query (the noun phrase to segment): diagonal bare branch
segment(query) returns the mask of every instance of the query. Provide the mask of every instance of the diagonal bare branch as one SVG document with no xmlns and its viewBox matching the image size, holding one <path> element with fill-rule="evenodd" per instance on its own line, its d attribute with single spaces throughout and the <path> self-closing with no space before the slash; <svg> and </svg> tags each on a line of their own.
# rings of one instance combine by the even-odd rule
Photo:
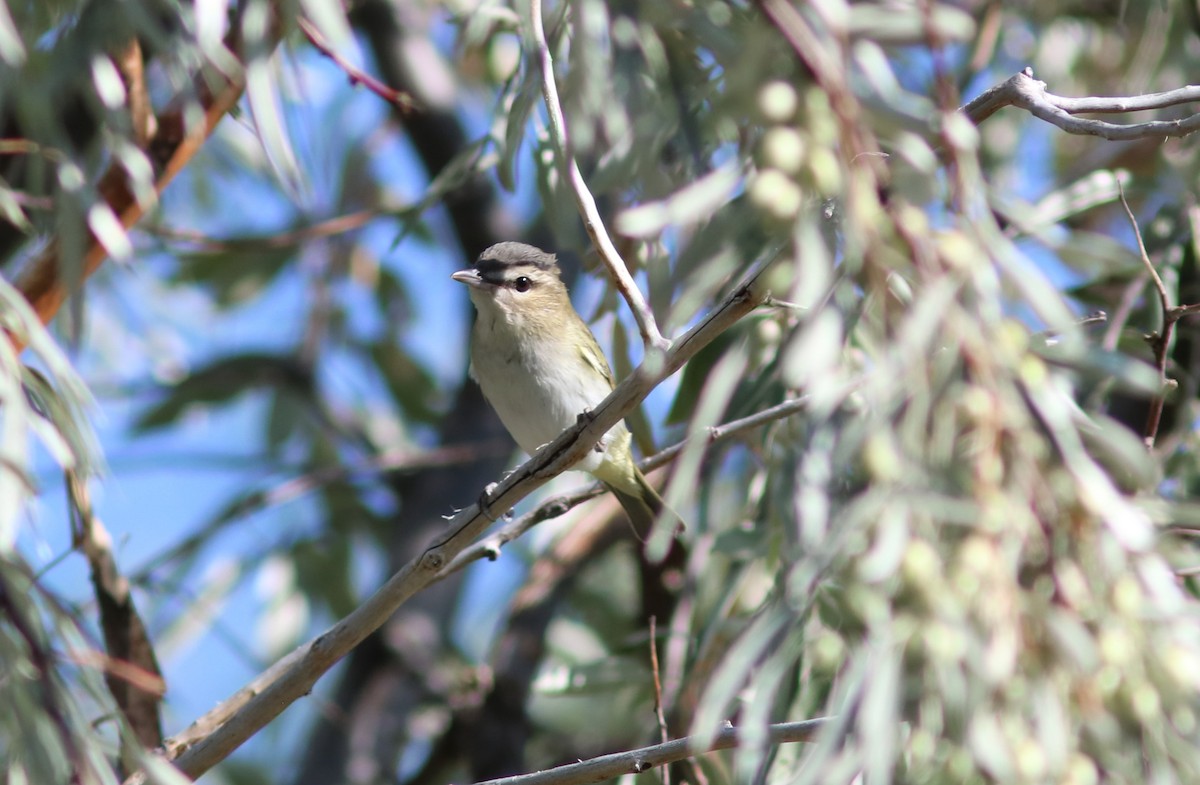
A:
<svg viewBox="0 0 1200 785">
<path fill-rule="evenodd" d="M 741 731 L 734 727 L 727 727 L 719 731 L 708 745 L 700 736 L 686 737 L 642 748 L 607 755 L 534 773 L 489 780 L 476 785 L 585 785 L 626 775 L 642 773 L 652 768 L 686 759 L 700 753 L 738 747 L 741 742 Z M 785 743 L 810 741 L 828 722 L 828 718 L 816 718 L 804 721 L 771 725 L 767 730 L 768 744 L 775 745 Z"/>
</svg>

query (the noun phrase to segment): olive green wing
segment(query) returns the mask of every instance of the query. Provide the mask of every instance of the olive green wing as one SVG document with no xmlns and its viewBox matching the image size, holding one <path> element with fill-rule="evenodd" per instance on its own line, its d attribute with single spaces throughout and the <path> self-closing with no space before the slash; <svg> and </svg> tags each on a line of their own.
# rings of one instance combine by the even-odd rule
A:
<svg viewBox="0 0 1200 785">
<path fill-rule="evenodd" d="M 602 376 L 607 382 L 610 388 L 615 386 L 615 381 L 612 372 L 604 355 L 594 337 L 585 325 L 581 323 L 590 341 L 582 342 L 579 348 L 580 354 L 585 363 Z"/>
</svg>

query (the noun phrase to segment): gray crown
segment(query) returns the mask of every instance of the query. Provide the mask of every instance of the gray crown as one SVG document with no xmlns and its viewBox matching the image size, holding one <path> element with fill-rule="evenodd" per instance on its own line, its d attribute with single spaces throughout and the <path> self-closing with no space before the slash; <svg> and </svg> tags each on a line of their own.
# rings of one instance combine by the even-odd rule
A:
<svg viewBox="0 0 1200 785">
<path fill-rule="evenodd" d="M 558 274 L 559 270 L 555 255 L 524 243 L 508 241 L 496 244 L 483 251 L 474 266 L 481 274 L 498 273 L 517 264 L 527 264 Z"/>
</svg>

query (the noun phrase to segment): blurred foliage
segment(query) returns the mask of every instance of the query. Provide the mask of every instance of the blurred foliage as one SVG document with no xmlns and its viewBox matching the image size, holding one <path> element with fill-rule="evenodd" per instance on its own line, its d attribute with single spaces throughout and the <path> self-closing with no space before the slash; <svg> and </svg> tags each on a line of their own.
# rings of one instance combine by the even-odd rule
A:
<svg viewBox="0 0 1200 785">
<path fill-rule="evenodd" d="M 746 728 L 748 745 L 674 771 L 694 782 L 871 783 L 1188 783 L 1200 780 L 1200 628 L 1197 622 L 1198 336 L 1189 318 L 1178 322 L 1166 372 L 1175 382 L 1153 450 L 1141 436 L 1160 379 L 1145 337 L 1162 329 L 1162 314 L 1118 199 L 1122 187 L 1174 303 L 1199 303 L 1195 141 L 1114 142 L 1067 135 L 1011 107 L 973 128 L 956 107 L 1028 65 L 1057 95 L 1124 95 L 1183 87 L 1200 51 L 1194 5 L 1184 2 L 776 2 L 576 0 L 545 9 L 573 152 L 660 322 L 672 336 L 694 323 L 759 259 L 778 258 L 765 277 L 773 300 L 704 350 L 630 422 L 646 450 L 806 394 L 808 410 L 719 444 L 693 439 L 673 462 L 664 495 L 689 523 L 664 583 L 671 595 L 655 641 L 670 732 L 711 734 L 727 720 Z M 492 448 L 463 434 L 460 387 L 466 300 L 444 280 L 471 248 L 453 211 L 481 188 L 503 207 L 472 218 L 578 254 L 591 275 L 576 291 L 620 372 L 638 361 L 638 333 L 598 269 L 553 158 L 525 3 L 355 4 L 397 20 L 394 52 L 373 49 L 375 65 L 407 61 L 418 112 L 447 117 L 462 142 L 431 172 L 412 118 L 396 122 L 289 24 L 302 9 L 338 52 L 355 52 L 380 29 L 353 30 L 333 0 L 191 4 L 81 0 L 0 6 L 0 108 L 4 139 L 21 141 L 0 157 L 0 320 L 30 346 L 21 361 L 0 341 L 0 705 L 0 782 L 114 782 L 119 721 L 87 652 L 99 648 L 93 609 L 61 586 L 26 526 L 48 470 L 93 474 L 101 463 L 88 426 L 89 385 L 108 407 L 129 409 L 127 443 L 161 446 L 202 419 L 246 409 L 253 424 L 216 440 L 253 447 L 252 465 L 197 524 L 187 503 L 145 514 L 180 530 L 172 548 L 128 569 L 159 641 L 213 634 L 223 601 L 253 582 L 257 619 L 235 645 L 273 659 L 350 609 L 373 587 L 382 553 L 402 563 L 406 538 L 439 522 L 412 519 L 411 494 L 447 466 L 458 481 L 438 514 L 472 502 L 488 479 L 459 468 Z M 354 782 L 464 781 L 499 774 L 471 762 L 469 724 L 496 710 L 525 771 L 658 740 L 645 599 L 648 571 L 630 538 L 600 538 L 583 554 L 553 550 L 571 534 L 560 529 L 521 552 L 531 560 L 507 614 L 488 564 L 472 575 L 486 590 L 453 589 L 452 607 L 389 632 L 384 648 L 416 698 L 370 716 L 341 701 L 366 674 L 351 672 L 327 695 L 344 733 L 366 733 L 371 742 L 327 762 Z M 138 259 L 88 282 L 77 372 L 14 288 L 21 268 L 52 234 L 61 243 L 64 275 L 78 278 L 100 172 L 116 161 L 146 183 L 114 56 L 133 37 L 142 43 L 153 105 L 188 99 L 203 72 L 245 67 L 248 95 L 134 236 Z M 229 782 L 303 782 L 313 774 L 295 760 L 324 739 L 268 732 L 222 771 Z M 221 41 L 232 19 L 267 28 L 274 5 L 284 45 L 250 47 L 240 65 Z M 832 716 L 812 744 L 771 750 L 762 743 L 768 722 Z M 798 52 L 787 40 L 788 23 L 811 31 L 816 46 Z M 229 532 L 268 519 L 229 555 Z M 203 681 L 167 666 L 167 679 Z"/>
</svg>

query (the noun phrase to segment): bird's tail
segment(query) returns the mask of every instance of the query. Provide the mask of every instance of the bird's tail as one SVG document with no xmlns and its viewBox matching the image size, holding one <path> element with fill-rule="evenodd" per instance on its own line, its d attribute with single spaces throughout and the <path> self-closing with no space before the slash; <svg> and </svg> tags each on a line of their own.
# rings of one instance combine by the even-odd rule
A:
<svg viewBox="0 0 1200 785">
<path fill-rule="evenodd" d="M 633 477 L 619 485 L 608 482 L 603 483 L 614 495 L 625 510 L 639 538 L 643 540 L 650 536 L 656 522 L 661 516 L 668 517 L 674 534 L 686 528 L 680 516 L 669 508 L 658 493 L 639 470 L 634 469 Z"/>
</svg>

